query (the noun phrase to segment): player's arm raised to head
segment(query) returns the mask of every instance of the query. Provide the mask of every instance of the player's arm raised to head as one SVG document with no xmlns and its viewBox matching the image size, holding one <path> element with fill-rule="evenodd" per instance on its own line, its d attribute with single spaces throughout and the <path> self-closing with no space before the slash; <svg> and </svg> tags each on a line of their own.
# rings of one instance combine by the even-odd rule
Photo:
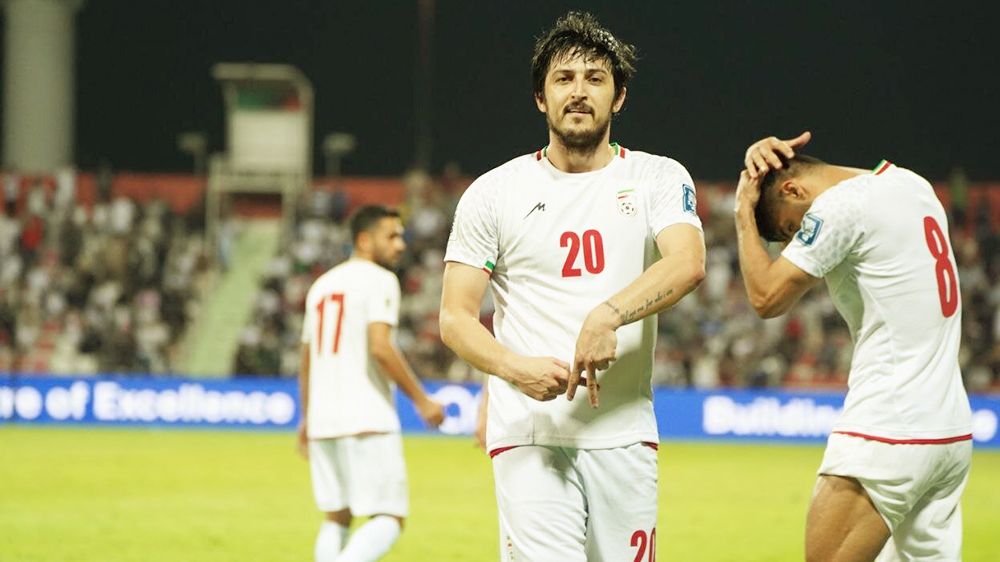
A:
<svg viewBox="0 0 1000 562">
<path fill-rule="evenodd" d="M 369 351 L 387 378 L 393 381 L 412 401 L 418 413 L 430 425 L 436 427 L 443 421 L 444 415 L 442 406 L 431 399 L 426 393 L 418 381 L 415 374 L 395 345 L 392 338 L 391 325 L 383 322 L 373 322 L 368 325 L 368 333 Z"/>
<path fill-rule="evenodd" d="M 748 241 L 746 245 L 752 247 L 754 243 L 761 251 L 744 252 L 744 242 L 740 242 L 740 265 L 749 301 L 754 309 L 761 318 L 771 318 L 785 314 L 808 290 L 820 282 L 820 278 L 813 277 L 782 256 L 772 262 L 758 239 L 752 243 Z"/>
<path fill-rule="evenodd" d="M 661 257 L 629 285 L 606 302 L 604 307 L 614 312 L 621 325 L 633 322 L 672 306 L 699 285 L 705 274 L 705 246 L 702 232 L 695 226 L 683 222 L 663 228 L 657 235 L 656 241 Z"/>
<path fill-rule="evenodd" d="M 489 274 L 480 268 L 457 262 L 448 262 L 445 267 L 439 320 L 442 339 L 447 346 L 476 369 L 512 383 L 526 395 L 537 400 L 550 400 L 565 392 L 569 365 L 563 361 L 550 357 L 524 357 L 513 352 L 502 345 L 479 321 L 479 313 L 489 279 Z"/>
<path fill-rule="evenodd" d="M 771 318 L 784 314 L 811 288 L 820 282 L 820 278 L 813 277 L 784 257 L 772 260 L 761 241 L 752 206 L 744 205 L 737 208 L 735 217 L 740 267 L 749 301 L 759 316 L 763 318 Z"/>
</svg>

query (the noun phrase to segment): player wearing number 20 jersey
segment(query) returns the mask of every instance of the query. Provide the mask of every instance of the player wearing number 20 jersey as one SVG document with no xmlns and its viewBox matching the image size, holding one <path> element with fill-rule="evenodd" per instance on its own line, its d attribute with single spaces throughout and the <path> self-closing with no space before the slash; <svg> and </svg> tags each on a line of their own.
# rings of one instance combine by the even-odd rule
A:
<svg viewBox="0 0 1000 562">
<path fill-rule="evenodd" d="M 695 191 L 689 173 L 675 160 L 614 146 L 615 156 L 608 166 L 593 172 L 571 174 L 556 169 L 546 157 L 546 149 L 514 159 L 479 178 L 465 193 L 457 209 L 445 259 L 489 270 L 495 306 L 494 333 L 501 344 L 518 354 L 572 359 L 578 333 L 589 311 L 636 279 L 656 259 L 655 236 L 664 228 L 681 222 L 702 228 L 695 210 Z M 618 358 L 601 378 L 601 408 L 593 409 L 583 400 L 541 402 L 530 398 L 499 377 L 490 377 L 487 449 L 533 444 L 592 449 L 618 447 L 641 442 L 658 442 L 650 384 L 653 347 L 656 339 L 655 315 L 618 328 Z"/>
<path fill-rule="evenodd" d="M 500 528 L 501 560 L 617 561 L 654 559 L 657 516 L 657 435 L 650 385 L 656 314 L 673 306 L 704 278 L 704 241 L 695 208 L 694 186 L 684 168 L 674 160 L 625 149 L 610 142 L 610 121 L 625 106 L 626 84 L 634 74 L 635 52 L 587 13 L 569 12 L 537 40 L 531 61 L 534 99 L 548 126 L 548 143 L 545 149 L 514 159 L 477 179 L 459 202 L 445 258 L 440 324 L 443 341 L 471 365 L 490 375 L 485 442 L 493 460 Z M 496 308 L 492 335 L 479 323 L 479 311 L 486 289 L 491 290 Z M 586 398 L 575 392 L 585 383 Z"/>
</svg>

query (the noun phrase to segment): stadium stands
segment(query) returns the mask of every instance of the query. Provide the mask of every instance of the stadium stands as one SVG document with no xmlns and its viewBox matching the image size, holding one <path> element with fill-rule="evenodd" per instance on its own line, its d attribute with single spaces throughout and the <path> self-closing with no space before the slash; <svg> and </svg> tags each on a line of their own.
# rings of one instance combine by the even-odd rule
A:
<svg viewBox="0 0 1000 562">
<path fill-rule="evenodd" d="M 12 190 L 6 177 L 4 215 L 0 217 L 0 371 L 72 373 L 119 372 L 175 373 L 182 368 L 178 348 L 210 280 L 213 267 L 204 250 L 200 208 L 203 185 L 189 176 L 121 174 L 112 179 L 82 173 L 77 179 L 75 199 L 55 178 L 20 178 Z M 298 207 L 295 236 L 283 245 L 266 268 L 248 325 L 240 328 L 239 345 L 230 370 L 238 376 L 294 376 L 298 367 L 298 346 L 303 300 L 312 279 L 347 257 L 351 247 L 345 219 L 353 207 L 375 200 L 400 205 L 406 219 L 408 251 L 400 273 L 404 294 L 398 342 L 421 376 L 460 381 L 479 377 L 441 345 L 437 324 L 443 253 L 455 204 L 470 180 L 452 174 L 434 180 L 417 174 L 400 179 L 346 180 L 335 188 L 329 179 L 320 179 Z M 706 281 L 671 313 L 660 315 L 654 384 L 703 388 L 728 387 L 845 387 L 852 349 L 848 332 L 825 291 L 811 291 L 789 316 L 762 322 L 747 305 L 738 269 L 731 217 L 732 185 L 699 183 L 699 211 L 704 223 L 708 249 Z M 952 209 L 952 235 L 963 290 L 963 371 L 970 391 L 1000 390 L 1000 188 L 974 185 Z M 939 194 L 947 204 L 949 191 L 939 188 Z M 483 320 L 488 326 L 491 310 L 484 310 Z"/>
<path fill-rule="evenodd" d="M 177 214 L 165 201 L 147 195 L 142 202 L 122 195 L 117 191 L 90 192 L 88 197 L 75 197 L 73 188 L 61 189 L 59 183 L 38 177 L 21 182 L 22 189 L 10 190 L 0 226 L 0 371 L 81 374 L 116 372 L 172 373 L 176 344 L 198 304 L 199 282 L 206 268 L 197 213 Z"/>
</svg>

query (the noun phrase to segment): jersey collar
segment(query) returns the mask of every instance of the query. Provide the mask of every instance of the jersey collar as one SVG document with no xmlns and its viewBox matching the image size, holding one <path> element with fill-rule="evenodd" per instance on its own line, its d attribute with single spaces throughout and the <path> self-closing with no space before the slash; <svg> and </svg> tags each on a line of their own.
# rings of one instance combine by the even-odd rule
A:
<svg viewBox="0 0 1000 562">
<path fill-rule="evenodd" d="M 616 155 L 620 158 L 624 159 L 626 156 L 626 149 L 616 142 L 609 143 L 614 150 Z M 535 153 L 536 161 L 541 161 L 543 158 L 547 158 L 547 150 L 548 146 L 546 145 L 540 149 Z"/>
<path fill-rule="evenodd" d="M 892 163 L 884 159 L 879 162 L 879 164 L 873 168 L 871 173 L 874 175 L 879 175 L 894 166 Z"/>
</svg>

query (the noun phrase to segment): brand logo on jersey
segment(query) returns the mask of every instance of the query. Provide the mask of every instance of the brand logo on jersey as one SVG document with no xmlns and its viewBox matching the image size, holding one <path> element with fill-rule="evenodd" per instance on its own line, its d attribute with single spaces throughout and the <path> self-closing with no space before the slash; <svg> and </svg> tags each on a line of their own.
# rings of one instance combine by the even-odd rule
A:
<svg viewBox="0 0 1000 562">
<path fill-rule="evenodd" d="M 617 193 L 617 203 L 619 212 L 626 217 L 634 217 L 637 213 L 637 197 L 634 189 L 630 188 L 626 189 L 620 190 Z"/>
<path fill-rule="evenodd" d="M 545 211 L 545 203 L 541 202 L 538 202 L 525 216 L 523 220 L 527 218 L 536 210 L 543 212 Z"/>
<path fill-rule="evenodd" d="M 796 235 L 796 239 L 804 245 L 809 246 L 813 244 L 820 232 L 823 223 L 822 219 L 811 214 L 807 213 L 803 218 L 800 229 Z"/>
<path fill-rule="evenodd" d="M 683 184 L 683 210 L 696 215 L 696 196 L 694 188 L 687 184 Z"/>
</svg>

